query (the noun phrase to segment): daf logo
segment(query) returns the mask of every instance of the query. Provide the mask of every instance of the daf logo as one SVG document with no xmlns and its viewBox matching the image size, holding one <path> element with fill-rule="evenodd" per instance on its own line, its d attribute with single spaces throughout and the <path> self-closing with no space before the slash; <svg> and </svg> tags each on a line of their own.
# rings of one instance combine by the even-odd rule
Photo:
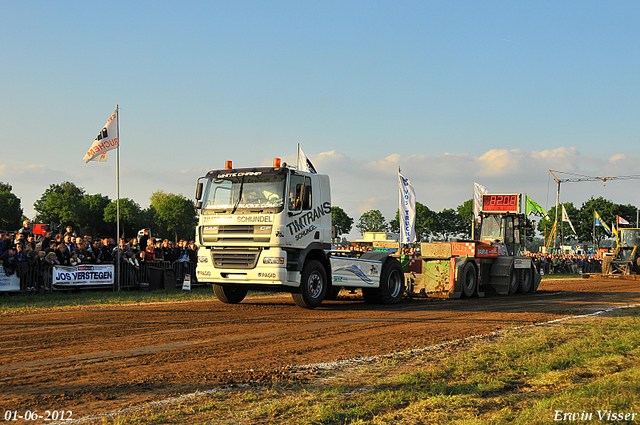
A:
<svg viewBox="0 0 640 425">
<path fill-rule="evenodd" d="M 207 231 L 216 231 L 218 228 L 218 226 L 206 226 L 202 228 L 204 229 L 202 230 Z"/>
<path fill-rule="evenodd" d="M 262 231 L 269 230 L 270 228 L 270 226 L 260 226 L 260 230 Z"/>
</svg>

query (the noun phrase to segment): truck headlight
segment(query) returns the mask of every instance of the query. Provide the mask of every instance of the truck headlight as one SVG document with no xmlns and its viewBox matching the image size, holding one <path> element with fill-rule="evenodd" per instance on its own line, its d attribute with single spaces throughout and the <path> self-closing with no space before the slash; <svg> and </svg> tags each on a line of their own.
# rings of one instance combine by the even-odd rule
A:
<svg viewBox="0 0 640 425">
<path fill-rule="evenodd" d="M 198 256 L 198 262 L 201 263 L 208 263 L 209 260 L 207 256 Z"/>
<path fill-rule="evenodd" d="M 266 264 L 276 264 L 283 265 L 284 263 L 284 257 L 266 257 L 263 259 L 263 263 Z"/>
</svg>

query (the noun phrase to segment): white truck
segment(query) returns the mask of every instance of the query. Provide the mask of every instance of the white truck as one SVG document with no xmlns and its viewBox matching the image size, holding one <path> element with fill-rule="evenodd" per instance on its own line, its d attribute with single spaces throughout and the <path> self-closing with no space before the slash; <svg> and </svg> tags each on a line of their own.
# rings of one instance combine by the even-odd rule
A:
<svg viewBox="0 0 640 425">
<path fill-rule="evenodd" d="M 379 303 L 396 303 L 401 301 L 405 291 L 405 279 L 401 263 L 387 252 L 353 252 L 338 254 L 331 250 L 332 226 L 330 181 L 327 175 L 304 172 L 289 166 L 276 158 L 272 167 L 234 168 L 229 160 L 223 170 L 212 170 L 198 180 L 196 197 L 199 220 L 196 235 L 198 247 L 197 281 L 211 283 L 216 296 L 224 303 L 238 303 L 244 299 L 248 290 L 291 292 L 296 305 L 305 308 L 315 308 L 325 299 L 335 299 L 340 288 L 361 289 L 366 302 Z"/>
</svg>

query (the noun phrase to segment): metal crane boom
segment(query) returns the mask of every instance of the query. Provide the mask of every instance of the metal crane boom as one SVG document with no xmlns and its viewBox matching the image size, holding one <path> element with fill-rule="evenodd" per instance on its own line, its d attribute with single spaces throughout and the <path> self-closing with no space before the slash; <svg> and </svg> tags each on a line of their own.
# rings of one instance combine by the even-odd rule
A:
<svg viewBox="0 0 640 425">
<path fill-rule="evenodd" d="M 567 172 L 549 169 L 549 172 L 553 175 L 554 179 L 557 184 L 557 192 L 555 214 L 555 222 L 557 225 L 558 219 L 559 196 L 560 190 L 560 184 L 563 182 L 578 182 L 601 181 L 605 183 L 611 180 L 625 180 L 640 179 L 640 175 L 612 176 L 590 176 Z M 568 175 L 577 176 L 575 177 L 561 179 L 557 177 L 555 173 L 560 173 Z M 554 247 L 558 246 L 557 238 L 558 234 L 556 231 L 554 243 Z"/>
</svg>

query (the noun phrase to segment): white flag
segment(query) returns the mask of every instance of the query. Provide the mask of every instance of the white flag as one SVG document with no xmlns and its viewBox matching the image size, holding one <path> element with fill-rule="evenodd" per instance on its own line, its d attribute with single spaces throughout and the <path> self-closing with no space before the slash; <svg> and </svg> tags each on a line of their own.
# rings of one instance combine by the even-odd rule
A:
<svg viewBox="0 0 640 425">
<path fill-rule="evenodd" d="M 488 193 L 487 188 L 475 182 L 474 183 L 474 201 L 473 205 L 474 209 L 474 219 L 479 221 L 479 215 L 480 207 L 482 200 L 482 195 Z"/>
<path fill-rule="evenodd" d="M 416 213 L 416 201 L 415 192 L 409 180 L 407 179 L 401 174 L 398 169 L 400 197 L 400 226 L 401 234 L 400 243 L 405 244 L 409 244 L 416 241 L 415 223 Z"/>
<path fill-rule="evenodd" d="M 574 233 L 574 234 L 578 235 L 577 234 L 574 227 L 569 218 L 565 208 L 563 204 L 562 207 L 562 221 L 564 222 L 568 222 L 570 226 Z"/>
<path fill-rule="evenodd" d="M 106 153 L 118 147 L 117 109 L 111 116 L 96 138 L 84 157 L 83 160 L 87 163 L 92 160 L 96 161 L 105 162 L 107 157 Z"/>
<path fill-rule="evenodd" d="M 311 162 L 307 157 L 299 146 L 298 147 L 298 162 L 299 170 L 311 173 L 316 174 L 317 172 L 315 168 Z"/>
</svg>

